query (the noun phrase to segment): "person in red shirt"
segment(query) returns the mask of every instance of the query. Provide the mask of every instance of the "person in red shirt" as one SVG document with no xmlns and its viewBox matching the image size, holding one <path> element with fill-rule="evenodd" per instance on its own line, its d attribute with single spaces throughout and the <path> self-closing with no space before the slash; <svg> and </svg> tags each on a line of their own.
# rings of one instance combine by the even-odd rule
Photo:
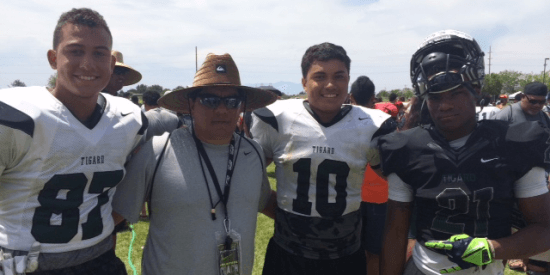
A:
<svg viewBox="0 0 550 275">
<path fill-rule="evenodd" d="M 386 216 L 386 203 L 388 199 L 388 185 L 386 180 L 382 178 L 368 165 L 366 166 L 362 188 L 362 201 L 361 205 L 362 219 L 362 244 L 366 254 L 367 264 L 367 274 L 379 274 L 379 255 L 381 251 L 381 242 Z M 375 87 L 371 80 L 365 76 L 361 76 L 351 85 L 350 96 L 351 104 L 371 108 L 375 108 L 383 111 L 389 114 L 393 117 L 396 117 L 398 111 L 395 105 L 391 102 L 381 103 L 375 103 L 375 98 L 374 93 Z"/>
</svg>

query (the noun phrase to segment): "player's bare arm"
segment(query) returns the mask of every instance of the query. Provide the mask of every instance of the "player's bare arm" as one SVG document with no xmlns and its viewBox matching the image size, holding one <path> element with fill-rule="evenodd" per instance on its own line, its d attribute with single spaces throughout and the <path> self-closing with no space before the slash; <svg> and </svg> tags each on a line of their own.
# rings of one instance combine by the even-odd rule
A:
<svg viewBox="0 0 550 275">
<path fill-rule="evenodd" d="M 400 202 L 389 199 L 388 201 L 387 216 L 392 218 L 386 219 L 385 230 L 381 255 L 380 270 L 381 274 L 402 274 L 404 269 L 407 244 L 407 234 L 409 229 L 411 212 L 411 202 Z"/>
<path fill-rule="evenodd" d="M 116 225 L 122 222 L 123 220 L 124 222 L 124 217 L 118 213 L 114 211 L 113 210 L 112 215 L 113 219 L 115 224 Z"/>
<path fill-rule="evenodd" d="M 495 258 L 500 259 L 524 259 L 550 249 L 550 223 L 550 192 L 534 197 L 518 199 L 519 207 L 529 225 L 516 233 L 508 237 L 491 241 L 495 250 Z"/>
<path fill-rule="evenodd" d="M 261 212 L 262 213 L 267 216 L 273 219 L 275 219 L 275 213 L 277 206 L 277 195 L 276 191 L 271 190 L 270 194 L 269 199 L 265 207 Z"/>
</svg>

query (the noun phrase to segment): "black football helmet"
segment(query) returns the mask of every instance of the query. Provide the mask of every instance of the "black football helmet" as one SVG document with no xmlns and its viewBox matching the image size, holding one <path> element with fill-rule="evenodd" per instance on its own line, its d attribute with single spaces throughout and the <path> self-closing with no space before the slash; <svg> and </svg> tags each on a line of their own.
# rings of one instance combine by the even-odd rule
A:
<svg viewBox="0 0 550 275">
<path fill-rule="evenodd" d="M 444 30 L 432 34 L 422 43 L 412 57 L 410 71 L 412 84 L 415 91 L 415 95 L 423 99 L 430 93 L 442 93 L 456 88 L 463 85 L 474 93 L 474 87 L 482 88 L 484 79 L 484 53 L 476 41 L 469 35 L 463 32 L 452 30 Z"/>
</svg>

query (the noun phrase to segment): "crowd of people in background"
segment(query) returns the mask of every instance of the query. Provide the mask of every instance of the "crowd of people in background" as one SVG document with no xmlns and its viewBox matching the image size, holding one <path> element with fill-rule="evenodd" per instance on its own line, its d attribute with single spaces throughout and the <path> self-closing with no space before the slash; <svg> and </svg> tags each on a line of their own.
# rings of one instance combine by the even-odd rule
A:
<svg viewBox="0 0 550 275">
<path fill-rule="evenodd" d="M 273 87 L 249 87 L 241 84 L 239 69 L 230 54 L 209 54 L 195 76 L 192 86 L 163 92 L 147 91 L 139 98 L 120 89 L 138 83 L 143 75 L 123 61 L 122 52 L 112 50 L 113 37 L 102 15 L 85 7 L 61 14 L 46 58 L 58 75 L 54 89 L 42 87 L 16 88 L 0 93 L 0 274 L 126 274 L 124 263 L 115 256 L 116 233 L 126 228 L 126 224 L 149 218 L 149 231 L 142 259 L 142 274 L 251 274 L 255 253 L 254 242 L 258 212 L 275 220 L 274 233 L 265 252 L 263 274 L 491 274 L 503 274 L 505 266 L 535 274 L 550 274 L 550 146 L 550 115 L 548 87 L 540 82 L 529 83 L 509 102 L 511 95 L 503 94 L 496 99 L 484 95 L 484 54 L 476 40 L 465 32 L 446 30 L 433 33 L 423 41 L 412 56 L 410 75 L 415 97 L 403 98 L 392 92 L 387 99 L 376 98 L 374 82 L 366 75 L 350 81 L 351 58 L 343 47 L 327 42 L 309 46 L 301 59 L 302 85 L 307 98 L 281 99 L 281 92 Z M 266 167 L 275 164 L 276 191 L 269 186 Z"/>
</svg>

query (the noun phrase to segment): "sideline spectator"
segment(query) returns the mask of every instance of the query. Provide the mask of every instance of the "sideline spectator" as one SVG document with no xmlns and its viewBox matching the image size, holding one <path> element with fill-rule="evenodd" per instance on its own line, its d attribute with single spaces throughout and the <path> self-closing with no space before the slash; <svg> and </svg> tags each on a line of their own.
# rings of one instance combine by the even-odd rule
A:
<svg viewBox="0 0 550 275">
<path fill-rule="evenodd" d="M 527 121 L 540 121 L 545 128 L 550 128 L 550 118 L 542 112 L 542 109 L 545 105 L 546 101 L 546 97 L 548 94 L 548 89 L 545 84 L 538 82 L 533 82 L 526 85 L 523 93 L 521 97 L 521 101 L 513 104 L 503 109 L 495 115 L 494 119 L 507 121 L 510 123 L 517 123 Z"/>
<path fill-rule="evenodd" d="M 388 185 L 386 180 L 373 171 L 370 165 L 367 165 L 363 180 L 361 195 L 362 199 L 361 205 L 362 223 L 362 233 L 361 231 L 362 246 L 365 251 L 367 264 L 367 274 L 379 274 L 379 256 L 381 249 L 382 238 L 386 216 L 388 193 Z M 351 86 L 350 96 L 352 104 L 369 108 L 374 108 L 374 95 L 375 87 L 371 80 L 366 76 L 360 76 Z"/>
<path fill-rule="evenodd" d="M 152 139 L 132 158 L 127 166 L 127 177 L 118 185 L 113 204 L 116 221 L 121 220 L 120 214 L 133 224 L 138 221 L 142 204 L 146 198 L 150 198 L 151 206 L 149 234 L 144 248 L 142 262 L 142 274 L 235 274 L 251 275 L 252 271 L 257 211 L 273 217 L 276 204 L 276 195 L 270 188 L 265 169 L 264 157 L 260 146 L 255 142 L 234 131 L 240 112 L 266 106 L 276 100 L 273 93 L 258 89 L 241 86 L 238 68 L 229 54 L 219 55 L 209 54 L 196 74 L 192 87 L 175 90 L 159 100 L 159 105 L 172 111 L 191 114 L 193 122 L 192 127 L 185 127 Z"/>
<path fill-rule="evenodd" d="M 121 90 L 123 86 L 127 86 L 132 85 L 137 83 L 141 80 L 142 76 L 139 72 L 128 65 L 124 63 L 122 53 L 114 50 L 110 53 L 116 58 L 116 64 L 112 74 L 109 82 L 103 90 L 103 92 L 117 97 L 117 93 Z"/>
<path fill-rule="evenodd" d="M 501 110 L 496 106 L 489 106 L 488 104 L 490 100 L 490 97 L 486 97 L 481 99 L 481 100 L 476 103 L 478 103 L 476 107 L 476 116 L 478 121 L 485 119 L 491 119 Z"/>
<path fill-rule="evenodd" d="M 508 100 L 508 96 L 505 94 L 501 94 L 499 97 L 499 101 L 498 101 L 496 106 L 498 109 L 502 109 L 507 106 Z"/>
<path fill-rule="evenodd" d="M 396 95 L 398 94 L 392 93 L 391 93 L 389 97 L 389 102 L 390 102 L 394 104 L 395 104 L 398 96 Z"/>
<path fill-rule="evenodd" d="M 542 110 L 545 105 L 548 94 L 548 89 L 545 84 L 538 82 L 533 82 L 526 85 L 520 102 L 515 103 L 502 110 L 502 113 L 495 114 L 495 119 L 504 120 L 513 123 L 518 123 L 526 121 L 538 121 L 548 129 L 550 125 L 550 119 Z M 524 270 L 546 272 L 550 271 L 550 251 L 547 251 L 545 254 L 537 255 L 528 259 L 516 259 L 510 260 L 510 268 L 516 270 Z M 519 221 L 514 224 L 514 232 L 518 229 L 525 227 L 525 221 Z M 546 178 L 548 178 L 549 170 L 547 167 L 546 172 Z M 521 213 L 519 213 L 515 216 L 521 218 Z"/>
<path fill-rule="evenodd" d="M 139 102 L 139 97 L 136 95 L 132 95 L 131 97 L 131 101 L 136 105 L 140 107 L 141 107 L 141 104 Z"/>
<path fill-rule="evenodd" d="M 381 102 L 375 104 L 374 108 L 382 111 L 388 114 L 395 120 L 397 120 L 397 117 L 399 112 L 397 107 L 394 103 L 388 102 Z"/>
</svg>

